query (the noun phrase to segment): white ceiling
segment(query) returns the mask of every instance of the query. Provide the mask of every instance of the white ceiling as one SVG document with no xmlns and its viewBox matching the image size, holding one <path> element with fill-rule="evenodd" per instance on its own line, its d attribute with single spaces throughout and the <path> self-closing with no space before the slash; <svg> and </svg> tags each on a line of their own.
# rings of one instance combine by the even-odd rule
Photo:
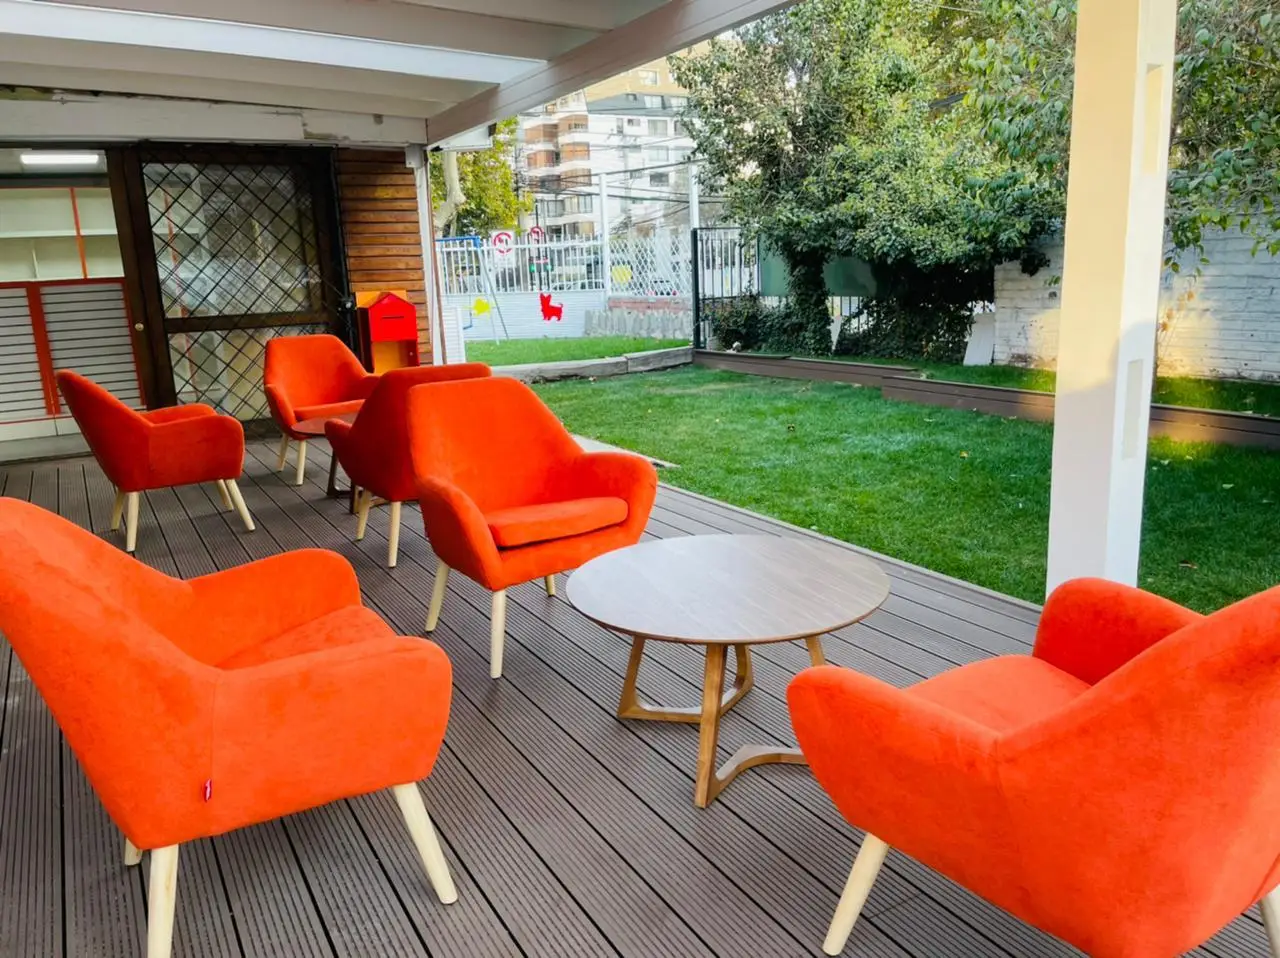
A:
<svg viewBox="0 0 1280 958">
<path fill-rule="evenodd" d="M 336 128 L 368 129 L 391 140 L 438 142 L 679 49 L 786 4 L 786 0 L 216 0 L 0 0 L 0 87 L 206 101 L 197 112 L 210 117 L 213 103 L 234 106 L 240 119 L 246 107 L 347 114 L 361 122 L 327 124 Z M 0 118 L 28 124 L 41 114 L 28 89 L 16 94 L 0 92 Z M 56 123 L 29 132 L 46 139 L 62 128 Z M 61 117 L 84 119 L 85 109 L 63 110 Z M 25 130 L 4 126 L 0 136 L 21 137 Z M 149 132 L 159 123 L 153 112 L 146 117 Z M 297 125 L 303 136 L 310 129 L 304 115 Z"/>
</svg>

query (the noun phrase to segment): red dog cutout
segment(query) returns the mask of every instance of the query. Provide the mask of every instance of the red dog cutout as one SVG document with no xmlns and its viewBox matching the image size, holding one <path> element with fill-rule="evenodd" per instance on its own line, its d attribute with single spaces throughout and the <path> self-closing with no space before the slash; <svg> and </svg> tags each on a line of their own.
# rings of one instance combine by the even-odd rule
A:
<svg viewBox="0 0 1280 958">
<path fill-rule="evenodd" d="M 562 321 L 563 315 L 563 304 L 551 304 L 551 295 L 548 293 L 540 293 L 539 295 L 542 317 L 545 321 L 549 322 L 553 320 L 558 321 Z"/>
</svg>

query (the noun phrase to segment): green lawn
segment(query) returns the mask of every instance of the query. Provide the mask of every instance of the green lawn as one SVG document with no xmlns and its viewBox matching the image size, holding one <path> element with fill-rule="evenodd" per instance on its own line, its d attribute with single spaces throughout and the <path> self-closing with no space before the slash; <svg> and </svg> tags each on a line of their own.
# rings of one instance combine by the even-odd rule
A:
<svg viewBox="0 0 1280 958">
<path fill-rule="evenodd" d="M 1157 377 L 1152 401 L 1173 405 L 1243 412 L 1280 417 L 1280 383 L 1265 383 L 1236 380 L 1211 380 L 1187 377 Z M 1053 371 L 1009 366 L 967 366 L 902 360 L 893 362 L 921 369 L 929 378 L 934 379 L 1053 392 L 1057 377 Z M 850 361 L 866 361 L 885 362 L 881 360 L 862 360 L 850 358 Z"/>
<path fill-rule="evenodd" d="M 1052 425 L 884 400 L 878 390 L 838 384 L 781 380 L 694 369 L 544 385 L 536 388 L 573 431 L 677 463 L 681 468 L 662 473 L 665 481 L 1034 602 L 1043 600 Z M 1209 610 L 1280 582 L 1280 454 L 1158 439 L 1151 441 L 1141 585 L 1197 609 Z"/>
<path fill-rule="evenodd" d="M 521 339 L 496 342 L 479 340 L 468 341 L 466 345 L 466 357 L 468 361 L 481 362 L 494 366 L 616 357 L 629 353 L 690 345 L 688 340 L 642 338 L 612 336 L 608 337 Z"/>
</svg>

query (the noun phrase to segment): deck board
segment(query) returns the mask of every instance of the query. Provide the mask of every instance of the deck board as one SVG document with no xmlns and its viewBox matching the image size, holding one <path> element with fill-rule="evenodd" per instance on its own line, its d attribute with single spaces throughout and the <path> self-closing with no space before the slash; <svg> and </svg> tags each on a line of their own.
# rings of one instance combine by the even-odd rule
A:
<svg viewBox="0 0 1280 958">
<path fill-rule="evenodd" d="M 613 718 L 630 646 L 531 584 L 510 590 L 505 676 L 498 684 L 487 678 L 489 600 L 483 589 L 455 575 L 435 637 L 455 664 L 450 730 L 434 774 L 421 786 L 461 892 L 458 904 L 443 909 L 433 897 L 390 795 L 370 795 L 183 848 L 175 956 L 475 956 L 814 956 L 861 835 L 841 819 L 804 769 L 771 766 L 742 776 L 705 811 L 692 806 L 696 728 Z M 120 840 L 19 663 L 0 643 L 0 955 L 139 956 L 145 931 L 145 872 L 123 869 Z M 356 544 L 346 502 L 322 494 L 329 460 L 322 443 L 310 451 L 307 482 L 298 488 L 274 471 L 274 449 L 251 442 L 241 489 L 259 529 L 248 535 L 211 486 L 160 491 L 144 496 L 137 557 L 166 573 L 193 577 L 294 548 L 331 547 L 353 561 L 367 602 L 404 634 L 419 634 L 435 566 L 416 507 L 405 508 L 398 569 L 385 569 L 387 509 L 374 509 L 365 540 Z M 884 609 L 825 640 L 828 659 L 902 685 L 990 655 L 1027 652 L 1034 637 L 1036 608 L 893 560 L 882 560 L 894 590 Z M 893 853 L 845 954 L 880 958 L 1059 958 L 1076 953 L 915 862 Z M 0 469 L 3 494 L 32 499 L 119 543 L 124 535 L 108 531 L 113 489 L 90 459 Z M 756 649 L 756 687 L 722 723 L 722 757 L 747 742 L 794 743 L 784 700 L 786 682 L 808 663 L 804 647 L 793 643 Z M 714 532 L 823 537 L 703 497 L 662 486 L 647 535 L 657 538 Z M 696 703 L 702 667 L 695 649 L 650 642 L 639 685 L 644 696 L 671 705 Z M 1242 918 L 1195 953 L 1202 958 L 1264 958 L 1267 949 L 1256 914 Z"/>
</svg>

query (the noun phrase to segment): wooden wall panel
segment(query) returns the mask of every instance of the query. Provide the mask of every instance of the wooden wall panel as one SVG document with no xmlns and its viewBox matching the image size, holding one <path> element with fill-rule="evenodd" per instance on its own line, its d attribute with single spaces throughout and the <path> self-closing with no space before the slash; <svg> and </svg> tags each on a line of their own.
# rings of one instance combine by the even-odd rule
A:
<svg viewBox="0 0 1280 958">
<path fill-rule="evenodd" d="M 337 155 L 338 192 L 348 274 L 352 291 L 356 293 L 381 290 L 406 290 L 410 301 L 417 306 L 421 362 L 431 363 L 431 343 L 425 286 L 425 270 L 413 170 L 405 165 L 403 152 L 339 148 Z"/>
</svg>

